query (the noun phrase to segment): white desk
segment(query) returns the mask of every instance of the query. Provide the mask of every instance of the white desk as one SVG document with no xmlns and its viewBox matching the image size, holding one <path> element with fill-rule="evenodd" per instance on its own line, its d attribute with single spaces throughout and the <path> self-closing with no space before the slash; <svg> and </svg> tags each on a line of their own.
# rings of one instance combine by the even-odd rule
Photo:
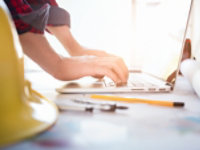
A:
<svg viewBox="0 0 200 150">
<path fill-rule="evenodd" d="M 188 82 L 183 77 L 179 77 L 175 89 L 173 93 L 159 94 L 121 94 L 121 96 L 129 96 L 153 99 L 180 101 L 185 102 L 185 108 L 173 108 L 154 106 L 142 104 L 124 104 L 129 106 L 129 110 L 121 110 L 114 113 L 108 113 L 97 111 L 92 113 L 86 112 L 67 111 L 60 113 L 57 123 L 48 131 L 42 134 L 4 149 L 9 150 L 23 150 L 27 149 L 42 150 L 48 149 L 57 150 L 64 150 L 68 149 L 73 150 L 100 150 L 104 149 L 108 150 L 115 149 L 134 150 L 132 149 L 141 150 L 153 150 L 157 149 L 162 150 L 200 150 L 200 99 L 195 95 Z M 82 95 L 65 95 L 59 96 L 54 90 L 54 88 L 62 83 L 45 74 L 39 73 L 29 73 L 28 77 L 30 78 L 33 84 L 33 87 L 42 93 L 50 99 L 55 100 L 68 99 L 66 98 L 77 96 L 84 96 Z"/>
</svg>

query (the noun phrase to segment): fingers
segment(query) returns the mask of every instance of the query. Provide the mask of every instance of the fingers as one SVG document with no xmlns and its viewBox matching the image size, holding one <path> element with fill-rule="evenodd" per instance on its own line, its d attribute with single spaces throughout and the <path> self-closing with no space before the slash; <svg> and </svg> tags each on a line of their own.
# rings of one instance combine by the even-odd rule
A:
<svg viewBox="0 0 200 150">
<path fill-rule="evenodd" d="M 108 66 L 106 67 L 109 67 L 112 71 L 112 68 L 114 72 L 118 75 L 121 80 L 121 82 L 126 82 L 126 81 L 128 78 L 128 69 L 125 64 L 122 58 L 116 56 L 112 54 L 107 53 L 104 51 L 95 50 L 91 50 L 85 49 L 85 54 L 92 55 L 100 57 L 106 57 L 104 58 L 101 59 L 107 63 L 105 64 L 100 64 L 98 65 L 103 65 L 102 67 Z M 106 58 L 107 57 L 109 57 L 111 58 Z M 102 74 L 101 77 L 103 76 Z"/>
<path fill-rule="evenodd" d="M 117 61 L 117 66 L 120 66 L 118 68 L 122 69 L 123 70 L 122 74 L 123 72 L 123 77 L 124 81 L 123 79 L 122 82 L 126 82 L 128 78 L 129 72 L 127 67 L 125 63 L 122 58 L 118 57 L 117 58 L 116 63 Z M 121 77 L 122 77 L 122 76 L 121 75 Z"/>
<path fill-rule="evenodd" d="M 98 79 L 100 79 L 104 78 L 104 75 L 97 75 L 95 76 L 91 76 Z"/>
<path fill-rule="evenodd" d="M 125 80 L 128 78 L 128 74 L 129 76 L 127 65 L 126 67 L 125 63 L 121 57 L 116 56 L 112 54 L 107 53 L 103 51 L 91 51 L 95 53 L 99 52 L 101 55 L 97 55 L 95 56 L 107 57 L 111 57 L 112 58 L 111 60 L 114 61 L 112 60 L 113 58 L 114 60 L 115 58 L 114 63 L 115 61 L 118 66 L 118 68 L 123 70 L 121 74 L 120 72 L 121 75 L 119 76 L 123 79 L 122 73 L 124 76 L 125 74 Z M 119 71 L 115 72 L 118 73 L 119 73 Z M 115 71 L 117 69 L 116 67 Z"/>
<path fill-rule="evenodd" d="M 123 67 L 122 62 L 119 61 L 121 60 L 116 59 L 118 60 L 115 60 L 108 65 L 110 66 L 106 66 L 117 75 L 118 79 L 117 83 L 118 81 L 118 83 L 123 82 L 123 83 L 127 81 L 127 79 L 126 72 L 125 72 Z"/>
<path fill-rule="evenodd" d="M 83 52 L 84 55 L 92 55 L 100 57 L 105 57 L 112 56 L 104 51 L 99 50 L 85 49 Z"/>
<path fill-rule="evenodd" d="M 103 66 L 99 67 L 97 69 L 97 66 L 95 70 L 98 71 L 98 74 L 102 74 L 110 78 L 116 83 L 118 83 L 122 81 L 120 79 L 114 71 L 106 67 L 101 67 Z"/>
<path fill-rule="evenodd" d="M 110 78 L 116 83 L 126 83 L 128 78 L 128 70 L 124 62 L 121 58 L 117 57 L 98 57 L 94 58 L 93 62 L 91 62 L 93 65 L 93 71 L 92 75 L 95 76 L 102 76 L 104 75 Z"/>
<path fill-rule="evenodd" d="M 59 68 L 60 68 L 59 74 L 58 78 L 61 80 L 73 80 L 78 79 L 82 77 L 87 76 L 101 77 L 106 76 L 113 80 L 116 84 L 123 84 L 127 82 L 128 76 L 128 70 L 124 62 L 121 58 L 117 57 L 109 57 L 81 56 L 77 56 L 79 57 L 64 58 L 62 62 Z"/>
</svg>

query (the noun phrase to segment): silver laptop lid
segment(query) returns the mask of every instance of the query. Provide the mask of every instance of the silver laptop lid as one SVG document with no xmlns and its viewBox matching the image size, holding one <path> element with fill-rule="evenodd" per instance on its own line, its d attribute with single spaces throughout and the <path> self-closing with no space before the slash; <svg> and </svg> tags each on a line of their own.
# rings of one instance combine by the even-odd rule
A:
<svg viewBox="0 0 200 150">
<path fill-rule="evenodd" d="M 175 83 L 176 76 L 179 69 L 180 60 L 181 60 L 188 27 L 192 4 L 193 0 L 159 0 L 154 3 L 150 1 L 139 3 L 136 20 L 136 28 L 135 43 L 134 41 L 135 47 L 131 53 L 132 57 L 132 68 L 138 70 L 138 69 L 153 75 L 161 79 L 166 81 L 173 87 Z"/>
</svg>

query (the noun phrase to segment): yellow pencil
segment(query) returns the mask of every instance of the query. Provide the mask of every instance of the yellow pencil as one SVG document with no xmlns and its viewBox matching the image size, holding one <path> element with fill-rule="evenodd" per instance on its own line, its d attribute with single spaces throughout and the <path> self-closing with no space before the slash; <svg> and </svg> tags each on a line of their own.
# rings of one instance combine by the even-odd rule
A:
<svg viewBox="0 0 200 150">
<path fill-rule="evenodd" d="M 94 94 L 90 96 L 90 98 L 109 101 L 117 101 L 131 103 L 145 103 L 149 104 L 162 106 L 175 107 L 184 107 L 184 102 L 179 102 L 163 101 L 151 100 L 147 99 L 133 98 L 127 98 L 115 96 L 98 95 L 97 95 Z"/>
</svg>

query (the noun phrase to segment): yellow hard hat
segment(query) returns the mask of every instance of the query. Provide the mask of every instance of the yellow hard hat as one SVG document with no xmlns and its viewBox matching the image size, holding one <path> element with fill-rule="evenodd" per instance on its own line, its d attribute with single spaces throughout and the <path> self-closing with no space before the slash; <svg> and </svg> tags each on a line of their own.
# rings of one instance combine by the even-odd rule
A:
<svg viewBox="0 0 200 150">
<path fill-rule="evenodd" d="M 26 138 L 37 134 L 47 129 L 52 126 L 55 122 L 57 118 L 58 112 L 56 107 L 53 102 L 49 101 L 40 95 L 35 91 L 32 90 L 30 82 L 24 80 L 24 75 L 23 54 L 15 28 L 14 28 L 9 16 L 8 11 L 4 3 L 0 0 L 0 147 L 7 146 L 5 145 L 11 144 Z"/>
</svg>

